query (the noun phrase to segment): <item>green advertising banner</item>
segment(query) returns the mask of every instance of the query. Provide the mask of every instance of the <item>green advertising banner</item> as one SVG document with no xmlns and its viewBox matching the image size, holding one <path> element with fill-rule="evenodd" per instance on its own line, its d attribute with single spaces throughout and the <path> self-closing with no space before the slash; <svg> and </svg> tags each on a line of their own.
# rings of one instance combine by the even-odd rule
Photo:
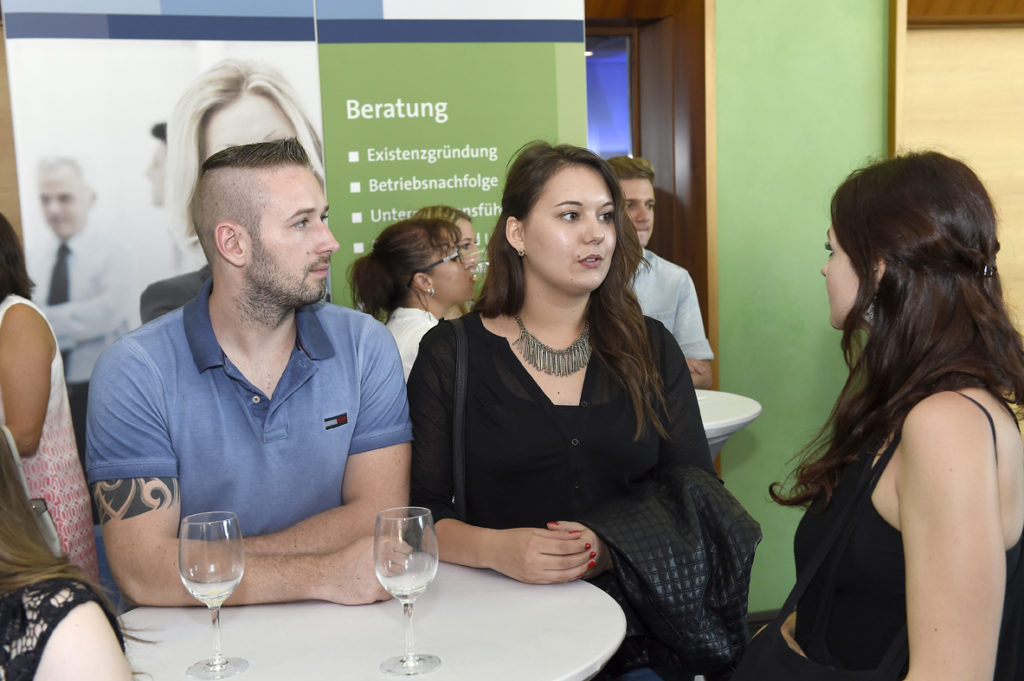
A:
<svg viewBox="0 0 1024 681">
<path fill-rule="evenodd" d="M 535 139 L 582 144 L 586 142 L 585 76 L 582 20 L 577 25 L 579 42 L 540 42 L 536 41 L 393 43 L 326 42 L 321 30 L 319 51 L 326 165 L 332 229 L 342 246 L 332 262 L 333 300 L 340 304 L 352 304 L 346 275 L 351 262 L 371 249 L 375 236 L 390 224 L 408 218 L 420 207 L 444 203 L 471 214 L 479 245 L 485 246 L 501 211 L 500 200 L 507 164 L 521 146 Z M 443 22 L 463 33 L 480 22 Z"/>
<path fill-rule="evenodd" d="M 331 227 L 342 246 L 332 262 L 332 301 L 350 306 L 347 275 L 350 262 L 368 251 L 381 230 L 426 205 L 448 204 L 472 215 L 478 243 L 485 246 L 498 216 L 506 166 L 518 148 L 535 139 L 586 145 L 586 84 L 582 0 L 546 0 L 541 4 L 510 0 L 421 2 L 417 0 L 258 0 L 213 4 L 180 0 L 140 3 L 98 0 L 85 10 L 66 0 L 8 0 L 4 10 L 27 255 L 45 260 L 33 277 L 48 282 L 56 246 L 40 211 L 35 176 L 41 158 L 74 159 L 98 195 L 88 231 L 108 243 L 148 254 L 144 268 L 126 256 L 107 270 L 120 279 L 118 313 L 99 316 L 119 322 L 111 338 L 140 323 L 140 294 L 151 283 L 188 275 L 191 287 L 175 306 L 192 297 L 206 276 L 186 206 L 199 165 L 209 153 L 206 128 L 235 101 L 271 102 L 252 114 L 259 129 L 233 133 L 227 141 L 236 145 L 262 139 L 268 130 L 298 135 L 318 170 L 323 167 L 331 209 Z M 83 379 L 91 372 L 91 363 L 80 371 Z"/>
</svg>

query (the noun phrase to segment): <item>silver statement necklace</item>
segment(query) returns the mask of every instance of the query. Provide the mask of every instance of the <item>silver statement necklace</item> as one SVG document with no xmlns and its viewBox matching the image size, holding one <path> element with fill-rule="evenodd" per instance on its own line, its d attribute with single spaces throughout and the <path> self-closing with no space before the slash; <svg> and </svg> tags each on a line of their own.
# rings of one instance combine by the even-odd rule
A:
<svg viewBox="0 0 1024 681">
<path fill-rule="evenodd" d="M 520 336 L 512 343 L 529 364 L 544 373 L 556 376 L 569 376 L 587 365 L 591 356 L 591 348 L 589 336 L 589 322 L 585 320 L 585 324 L 581 334 L 568 348 L 561 350 L 554 349 L 541 342 L 526 329 L 519 315 L 514 316 L 520 330 Z"/>
</svg>

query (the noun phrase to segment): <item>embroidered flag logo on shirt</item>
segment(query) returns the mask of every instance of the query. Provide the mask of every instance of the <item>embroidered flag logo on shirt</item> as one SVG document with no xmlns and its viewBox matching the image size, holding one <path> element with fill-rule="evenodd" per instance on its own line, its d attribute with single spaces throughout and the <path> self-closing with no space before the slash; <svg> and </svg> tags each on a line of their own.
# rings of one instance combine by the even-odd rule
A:
<svg viewBox="0 0 1024 681">
<path fill-rule="evenodd" d="M 348 420 L 347 412 L 324 419 L 325 426 L 325 430 L 328 430 L 347 424 Z"/>
</svg>

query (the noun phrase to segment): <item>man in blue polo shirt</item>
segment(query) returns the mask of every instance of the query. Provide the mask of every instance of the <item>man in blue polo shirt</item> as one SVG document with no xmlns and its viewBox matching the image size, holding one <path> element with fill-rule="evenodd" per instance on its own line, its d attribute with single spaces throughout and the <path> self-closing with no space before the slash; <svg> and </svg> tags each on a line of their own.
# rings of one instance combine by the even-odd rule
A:
<svg viewBox="0 0 1024 681">
<path fill-rule="evenodd" d="M 327 200 L 303 150 L 295 140 L 230 147 L 205 161 L 192 200 L 194 222 L 213 277 L 193 301 L 120 339 L 103 354 L 92 377 L 87 434 L 87 470 L 100 515 L 110 567 L 123 594 L 135 603 L 155 605 L 197 604 L 178 579 L 177 532 L 181 517 L 200 511 L 229 510 L 238 514 L 246 549 L 246 573 L 230 604 L 313 599 L 355 604 L 388 598 L 375 579 L 372 561 L 372 530 L 377 510 L 407 504 L 411 431 L 401 364 L 395 343 L 385 327 L 361 312 L 323 303 L 330 256 L 339 248 L 327 225 Z"/>
</svg>

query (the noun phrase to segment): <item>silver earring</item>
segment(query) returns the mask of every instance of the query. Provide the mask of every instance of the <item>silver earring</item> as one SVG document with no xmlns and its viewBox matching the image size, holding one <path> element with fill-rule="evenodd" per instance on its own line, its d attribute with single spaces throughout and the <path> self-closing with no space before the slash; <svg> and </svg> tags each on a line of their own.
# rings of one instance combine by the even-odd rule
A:
<svg viewBox="0 0 1024 681">
<path fill-rule="evenodd" d="M 520 247 L 517 251 L 518 256 L 522 258 L 523 257 L 525 256 L 525 249 Z"/>
<path fill-rule="evenodd" d="M 431 288 L 428 289 L 428 294 L 430 297 L 434 297 L 435 295 L 435 289 L 431 287 Z"/>
</svg>

